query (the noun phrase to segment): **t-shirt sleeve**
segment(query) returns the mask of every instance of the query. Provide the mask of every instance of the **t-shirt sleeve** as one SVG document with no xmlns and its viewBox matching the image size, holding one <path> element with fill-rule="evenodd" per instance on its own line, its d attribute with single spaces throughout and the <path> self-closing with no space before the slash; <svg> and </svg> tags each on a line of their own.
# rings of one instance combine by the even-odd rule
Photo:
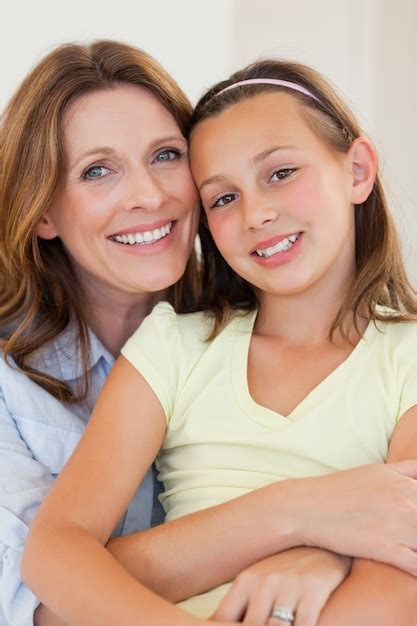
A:
<svg viewBox="0 0 417 626">
<path fill-rule="evenodd" d="M 398 344 L 398 351 L 399 355 L 398 362 L 398 369 L 400 389 L 400 401 L 399 405 L 398 420 L 412 407 L 417 405 L 417 323 L 410 322 L 405 330 L 402 340 Z"/>
<path fill-rule="evenodd" d="M 136 368 L 153 390 L 163 408 L 168 423 L 172 414 L 177 391 L 181 360 L 181 342 L 176 313 L 168 302 L 161 302 L 154 308 L 152 312 L 142 323 L 138 329 L 130 338 L 121 350 L 121 354 Z"/>
</svg>

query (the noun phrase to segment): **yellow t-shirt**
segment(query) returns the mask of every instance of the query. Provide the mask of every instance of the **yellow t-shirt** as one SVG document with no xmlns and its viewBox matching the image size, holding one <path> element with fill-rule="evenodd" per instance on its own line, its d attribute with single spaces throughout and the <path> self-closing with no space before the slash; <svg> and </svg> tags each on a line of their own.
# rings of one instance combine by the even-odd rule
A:
<svg viewBox="0 0 417 626">
<path fill-rule="evenodd" d="M 250 396 L 247 380 L 248 351 L 256 312 L 236 315 L 212 342 L 205 341 L 210 325 L 203 313 L 176 315 L 169 303 L 160 303 L 122 349 L 122 353 L 138 370 L 154 391 L 164 409 L 168 425 L 166 436 L 156 462 L 165 491 L 161 498 L 168 520 L 221 503 L 278 480 L 324 474 L 370 463 L 380 463 L 386 460 L 389 442 L 398 419 L 417 402 L 417 323 L 369 323 L 364 335 L 347 359 L 324 380 L 286 417 L 256 403 Z M 184 608 L 202 617 L 211 615 L 228 589 L 224 586 L 181 603 Z M 275 391 L 279 395 L 279 380 Z"/>
</svg>

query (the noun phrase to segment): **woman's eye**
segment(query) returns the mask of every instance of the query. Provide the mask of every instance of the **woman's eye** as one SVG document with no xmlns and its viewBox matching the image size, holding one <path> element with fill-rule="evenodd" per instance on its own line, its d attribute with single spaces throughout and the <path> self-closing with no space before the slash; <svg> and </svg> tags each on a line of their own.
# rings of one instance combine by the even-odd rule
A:
<svg viewBox="0 0 417 626">
<path fill-rule="evenodd" d="M 89 180 L 100 178 L 104 176 L 111 171 L 107 168 L 101 165 L 94 165 L 86 170 L 84 174 L 83 173 L 83 178 Z"/>
<path fill-rule="evenodd" d="M 276 181 L 285 179 L 291 176 L 296 170 L 295 168 L 283 168 L 274 172 L 271 177 L 271 180 Z"/>
<path fill-rule="evenodd" d="M 238 195 L 233 193 L 229 193 L 223 195 L 216 200 L 213 204 L 211 208 L 222 207 L 223 207 L 235 200 L 237 196 Z"/>
<path fill-rule="evenodd" d="M 177 160 L 180 156 L 180 151 L 173 149 L 167 149 L 160 152 L 156 155 L 155 160 L 157 162 L 167 162 Z"/>
</svg>

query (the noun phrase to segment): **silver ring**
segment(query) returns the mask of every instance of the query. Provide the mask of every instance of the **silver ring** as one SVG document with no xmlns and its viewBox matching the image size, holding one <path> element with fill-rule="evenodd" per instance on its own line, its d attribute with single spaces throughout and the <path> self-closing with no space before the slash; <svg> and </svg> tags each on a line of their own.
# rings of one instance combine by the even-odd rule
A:
<svg viewBox="0 0 417 626">
<path fill-rule="evenodd" d="M 280 606 L 275 606 L 272 611 L 271 616 L 272 617 L 291 623 L 293 623 L 295 619 L 295 615 L 294 611 L 286 607 Z"/>
</svg>

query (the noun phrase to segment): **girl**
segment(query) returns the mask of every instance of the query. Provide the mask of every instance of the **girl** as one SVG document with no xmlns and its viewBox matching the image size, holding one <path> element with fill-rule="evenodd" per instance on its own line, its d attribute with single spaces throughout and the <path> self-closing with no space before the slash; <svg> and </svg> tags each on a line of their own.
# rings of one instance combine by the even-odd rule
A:
<svg viewBox="0 0 417 626">
<path fill-rule="evenodd" d="M 377 175 L 375 151 L 331 89 L 315 72 L 296 64 L 266 62 L 249 67 L 213 89 L 197 105 L 191 137 L 192 168 L 202 199 L 210 233 L 202 231 L 204 245 L 214 243 L 205 273 L 217 279 L 207 286 L 199 313 L 178 316 L 169 304 L 160 304 L 126 344 L 95 409 L 86 434 L 35 519 L 24 557 L 23 576 L 29 586 L 69 624 L 135 624 L 142 612 L 146 624 L 152 623 L 151 596 L 123 571 L 102 547 L 155 455 L 166 491 L 162 500 L 169 520 L 228 501 L 257 488 L 288 478 L 313 498 L 302 512 L 297 498 L 290 500 L 279 518 L 272 519 L 280 528 L 280 549 L 306 542 L 362 556 L 371 556 L 334 536 L 320 536 L 322 489 L 331 479 L 323 475 L 363 464 L 416 456 L 416 301 L 405 276 L 395 235 Z M 354 562 L 353 574 L 336 592 L 320 618 L 320 624 L 393 624 L 393 614 L 400 603 L 405 625 L 415 615 L 415 580 L 409 575 L 377 562 Z M 295 588 L 271 585 L 248 598 L 237 581 L 216 617 L 260 623 L 315 624 L 323 602 L 309 614 L 309 597 Z M 226 590 L 220 589 L 188 602 L 187 608 L 202 614 L 213 610 Z M 373 590 L 363 582 L 369 575 L 396 591 L 374 603 Z M 162 604 L 154 623 L 199 623 L 195 618 L 180 622 L 179 614 Z M 328 577 L 335 588 L 346 573 L 338 563 Z M 293 520 L 309 511 L 301 541 Z M 209 533 L 208 570 L 218 550 Z M 192 531 L 187 546 L 191 553 L 201 550 Z M 227 525 L 221 526 L 232 549 L 237 544 Z M 266 516 L 257 533 L 266 536 L 271 524 Z M 355 524 L 356 509 L 348 504 L 349 524 Z M 399 551 L 410 556 L 414 538 Z M 378 559 L 392 562 L 380 549 Z M 207 319 L 213 323 L 207 340 Z M 197 575 L 209 580 L 201 567 Z M 321 594 L 328 598 L 331 585 Z M 347 491 L 344 502 L 353 502 Z"/>
</svg>

